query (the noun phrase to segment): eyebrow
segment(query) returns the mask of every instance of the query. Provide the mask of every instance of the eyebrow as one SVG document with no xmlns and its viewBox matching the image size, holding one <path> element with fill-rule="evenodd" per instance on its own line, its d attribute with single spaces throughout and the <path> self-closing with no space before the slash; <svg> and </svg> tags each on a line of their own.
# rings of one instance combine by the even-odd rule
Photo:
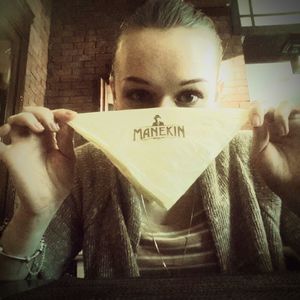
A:
<svg viewBox="0 0 300 300">
<path fill-rule="evenodd" d="M 180 82 L 180 85 L 183 86 L 196 83 L 202 82 L 206 82 L 208 81 L 202 78 L 196 78 L 198 79 L 194 79 L 183 81 Z"/>
<path fill-rule="evenodd" d="M 129 76 L 125 78 L 122 80 L 127 81 L 141 84 L 150 85 L 151 85 L 151 83 L 141 78 L 133 76 Z M 183 86 L 196 83 L 202 82 L 206 82 L 208 81 L 202 78 L 197 78 L 195 79 L 194 79 L 182 81 L 178 84 L 181 86 Z"/>
<path fill-rule="evenodd" d="M 130 76 L 125 78 L 122 80 L 126 81 L 138 83 L 147 85 L 151 85 L 150 82 L 147 81 L 141 78 L 133 76 Z"/>
</svg>

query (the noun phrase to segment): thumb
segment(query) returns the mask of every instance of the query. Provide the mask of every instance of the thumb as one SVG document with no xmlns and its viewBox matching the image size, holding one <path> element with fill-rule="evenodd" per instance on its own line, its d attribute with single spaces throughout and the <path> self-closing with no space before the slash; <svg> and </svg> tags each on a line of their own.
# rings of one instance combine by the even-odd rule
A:
<svg viewBox="0 0 300 300">
<path fill-rule="evenodd" d="M 66 123 L 70 121 L 76 117 L 77 113 L 77 112 L 71 110 L 65 109 L 57 109 L 52 111 L 55 119 L 56 119 L 58 123 L 62 123 L 62 122 Z"/>
<path fill-rule="evenodd" d="M 11 126 L 8 124 L 4 124 L 4 125 L 0 127 L 0 155 L 5 149 L 6 151 L 7 147 L 3 142 L 3 138 L 8 135 L 11 130 Z"/>
<path fill-rule="evenodd" d="M 252 156 L 255 160 L 261 155 L 266 152 L 268 146 L 270 141 L 270 124 L 273 120 L 274 116 L 274 112 L 271 108 L 266 114 L 265 111 L 261 105 L 254 104 L 250 112 L 250 117 L 252 118 L 253 130 Z M 259 116 L 259 120 L 256 121 L 258 122 L 253 122 L 255 118 L 255 116 Z"/>
<path fill-rule="evenodd" d="M 61 123 L 60 126 L 60 130 L 58 131 L 56 136 L 57 142 L 58 147 L 62 153 L 64 155 L 68 158 L 72 160 L 74 160 L 75 159 L 74 144 L 73 145 L 74 130 L 69 126 L 65 123 Z"/>
<path fill-rule="evenodd" d="M 265 150 L 269 143 L 270 137 L 267 121 L 265 121 L 262 126 L 253 128 L 253 135 L 252 152 L 254 158 L 255 156 L 255 158 Z"/>
</svg>

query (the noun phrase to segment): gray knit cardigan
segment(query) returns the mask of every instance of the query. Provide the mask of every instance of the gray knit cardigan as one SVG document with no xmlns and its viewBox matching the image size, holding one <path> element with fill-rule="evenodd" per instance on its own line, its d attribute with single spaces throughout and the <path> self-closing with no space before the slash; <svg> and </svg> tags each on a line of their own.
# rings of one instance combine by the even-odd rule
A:
<svg viewBox="0 0 300 300">
<path fill-rule="evenodd" d="M 46 231 L 45 238 L 48 245 L 43 268 L 40 274 L 41 278 L 57 278 L 64 274 L 69 265 L 82 248 L 85 268 L 85 275 L 87 279 L 139 277 L 136 255 L 140 237 L 141 213 L 140 198 L 128 182 L 102 153 L 91 144 L 86 144 L 77 149 L 77 174 L 72 193 L 64 202 Z M 215 245 L 221 272 L 232 273 L 259 273 L 285 270 L 283 244 L 287 245 L 300 254 L 300 218 L 285 207 L 280 198 L 270 191 L 259 176 L 251 167 L 250 161 L 251 141 L 251 134 L 244 132 L 235 137 L 197 180 L 191 188 L 197 186 L 200 191 L 198 196 L 205 208 Z"/>
</svg>

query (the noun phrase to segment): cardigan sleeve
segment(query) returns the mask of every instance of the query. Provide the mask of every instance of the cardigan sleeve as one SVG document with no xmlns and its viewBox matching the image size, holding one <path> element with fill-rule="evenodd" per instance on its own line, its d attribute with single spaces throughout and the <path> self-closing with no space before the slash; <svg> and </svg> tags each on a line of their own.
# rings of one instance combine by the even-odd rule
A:
<svg viewBox="0 0 300 300">
<path fill-rule="evenodd" d="M 110 191 L 110 174 L 112 166 L 102 153 L 92 145 L 88 143 L 76 149 L 76 168 L 73 186 L 71 193 L 65 200 L 46 230 L 45 235 L 45 240 L 47 245 L 43 267 L 39 275 L 39 278 L 47 279 L 52 278 L 58 278 L 65 274 L 76 256 L 82 249 L 85 228 L 89 225 L 89 219 L 85 217 L 90 215 L 90 210 L 97 205 L 99 212 L 104 205 L 107 193 Z M 94 194 L 97 190 L 97 195 Z"/>
<path fill-rule="evenodd" d="M 245 151 L 239 154 L 245 165 L 248 165 L 251 175 L 255 192 L 260 209 L 260 213 L 262 217 L 269 244 L 269 251 L 278 251 L 277 255 L 273 254 L 273 257 L 279 257 L 282 255 L 279 252 L 283 251 L 287 267 L 288 268 L 295 268 L 300 269 L 300 218 L 298 214 L 288 206 L 284 199 L 282 199 L 269 188 L 259 173 L 254 167 L 251 162 L 251 144 L 252 136 L 250 132 L 243 132 L 235 139 L 234 144 L 240 150 Z M 292 262 L 293 266 L 288 262 Z M 245 145 L 249 145 L 246 148 Z"/>
<path fill-rule="evenodd" d="M 81 201 L 82 193 L 81 180 L 79 175 L 81 172 L 81 160 L 87 155 L 81 146 L 79 149 L 76 149 L 76 164 L 75 175 L 71 193 L 64 201 L 49 225 L 44 236 L 47 247 L 46 246 L 44 262 L 42 269 L 38 277 L 44 279 L 56 279 L 65 274 L 74 258 L 78 254 L 82 247 L 82 231 L 81 208 Z"/>
</svg>

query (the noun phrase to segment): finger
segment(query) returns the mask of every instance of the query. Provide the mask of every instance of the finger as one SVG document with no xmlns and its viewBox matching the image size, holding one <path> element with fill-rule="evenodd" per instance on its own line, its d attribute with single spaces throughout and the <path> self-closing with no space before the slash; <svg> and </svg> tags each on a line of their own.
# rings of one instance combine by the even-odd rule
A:
<svg viewBox="0 0 300 300">
<path fill-rule="evenodd" d="M 262 126 L 253 128 L 253 138 L 252 151 L 255 158 L 258 154 L 263 152 L 267 147 L 268 146 L 270 137 L 268 120 L 265 120 Z"/>
<path fill-rule="evenodd" d="M 75 157 L 73 139 L 74 135 L 74 131 L 71 127 L 64 123 L 61 124 L 61 128 L 59 131 L 56 136 L 57 144 L 59 149 L 64 155 L 70 159 L 74 159 Z"/>
<path fill-rule="evenodd" d="M 289 119 L 291 120 L 298 119 L 299 121 L 300 117 L 300 105 L 299 107 L 295 107 L 293 108 L 291 113 L 290 114 Z"/>
<path fill-rule="evenodd" d="M 7 121 L 11 126 L 22 126 L 27 127 L 34 132 L 39 133 L 37 132 L 42 132 L 45 128 L 33 114 L 28 112 L 23 112 L 16 115 L 10 116 Z"/>
<path fill-rule="evenodd" d="M 284 136 L 288 134 L 289 130 L 289 118 L 293 110 L 290 103 L 286 101 L 281 103 L 280 103 L 278 107 L 275 109 L 274 116 L 274 125 L 276 128 L 277 134 L 280 136 Z"/>
<path fill-rule="evenodd" d="M 0 127 L 0 157 L 1 155 L 7 147 L 3 142 L 2 144 L 2 138 L 7 135 L 10 131 L 11 130 L 11 126 L 8 124 L 4 124 L 4 125 Z M 0 159 L 1 161 L 1 156 Z"/>
<path fill-rule="evenodd" d="M 258 127 L 262 126 L 264 118 L 265 110 L 261 104 L 257 102 L 253 102 L 250 109 L 249 114 L 249 120 L 253 127 Z"/>
<path fill-rule="evenodd" d="M 1 160 L 1 154 L 5 151 L 7 146 L 1 142 L 0 143 L 0 162 Z"/>
<path fill-rule="evenodd" d="M 37 106 L 35 107 L 24 107 L 24 112 L 30 113 L 34 115 L 39 121 L 39 122 L 43 124 L 44 127 L 51 131 L 55 132 L 59 130 L 59 127 L 57 123 L 55 122 L 54 117 L 54 116 L 51 110 L 45 107 Z"/>
<path fill-rule="evenodd" d="M 4 137 L 5 136 L 10 132 L 11 128 L 10 124 L 4 124 L 4 125 L 0 127 L 0 138 Z"/>
<path fill-rule="evenodd" d="M 56 133 L 51 131 L 45 131 L 42 135 L 41 137 L 43 148 L 47 150 L 48 151 L 50 151 L 54 149 L 58 150 L 58 147 L 56 139 Z"/>
<path fill-rule="evenodd" d="M 255 104 L 250 113 L 257 114 L 259 114 L 259 118 L 260 118 L 262 123 L 258 126 L 254 126 L 253 131 L 253 146 L 252 144 L 254 155 L 260 153 L 264 152 L 268 145 L 270 140 L 270 124 L 272 124 L 274 120 L 274 109 L 269 109 L 266 113 L 266 108 L 262 108 L 264 106 Z"/>
<path fill-rule="evenodd" d="M 54 116 L 55 120 L 60 123 L 66 123 L 74 119 L 77 114 L 77 112 L 71 110 L 63 109 L 57 109 L 52 111 Z"/>
</svg>

